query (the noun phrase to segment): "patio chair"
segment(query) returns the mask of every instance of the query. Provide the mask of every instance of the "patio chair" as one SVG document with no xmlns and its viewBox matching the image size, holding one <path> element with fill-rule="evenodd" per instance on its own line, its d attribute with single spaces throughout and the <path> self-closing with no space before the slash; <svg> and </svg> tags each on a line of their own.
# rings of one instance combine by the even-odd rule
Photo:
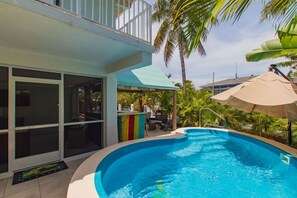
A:
<svg viewBox="0 0 297 198">
<path fill-rule="evenodd" d="M 156 130 L 156 123 L 155 122 L 151 122 L 150 119 L 146 119 L 146 123 L 147 129 L 148 131 L 155 130 Z"/>
</svg>

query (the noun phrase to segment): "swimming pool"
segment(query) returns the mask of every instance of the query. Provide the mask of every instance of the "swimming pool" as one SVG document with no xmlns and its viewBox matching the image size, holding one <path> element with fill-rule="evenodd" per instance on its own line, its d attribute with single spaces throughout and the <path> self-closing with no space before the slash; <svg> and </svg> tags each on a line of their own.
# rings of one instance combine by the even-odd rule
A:
<svg viewBox="0 0 297 198">
<path fill-rule="evenodd" d="M 93 179 L 97 193 L 101 197 L 297 197 L 297 190 L 296 186 L 297 174 L 297 162 L 295 158 L 275 147 L 255 139 L 239 134 L 229 132 L 225 130 L 218 130 L 197 128 L 185 130 L 188 135 L 172 139 L 155 140 L 137 143 L 126 146 L 113 151 L 104 158 L 97 167 Z"/>
</svg>

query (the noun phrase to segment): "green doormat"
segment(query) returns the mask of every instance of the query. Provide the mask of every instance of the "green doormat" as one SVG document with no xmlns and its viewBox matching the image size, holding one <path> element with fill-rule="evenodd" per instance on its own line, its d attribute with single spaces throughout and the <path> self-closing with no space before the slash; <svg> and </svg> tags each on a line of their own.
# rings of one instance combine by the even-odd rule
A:
<svg viewBox="0 0 297 198">
<path fill-rule="evenodd" d="M 61 171 L 68 168 L 65 162 L 63 161 L 59 162 L 53 163 L 49 163 L 35 167 L 26 169 L 26 170 L 21 171 L 14 173 L 13 181 L 12 185 L 17 184 L 23 182 L 40 177 L 53 173 Z"/>
</svg>

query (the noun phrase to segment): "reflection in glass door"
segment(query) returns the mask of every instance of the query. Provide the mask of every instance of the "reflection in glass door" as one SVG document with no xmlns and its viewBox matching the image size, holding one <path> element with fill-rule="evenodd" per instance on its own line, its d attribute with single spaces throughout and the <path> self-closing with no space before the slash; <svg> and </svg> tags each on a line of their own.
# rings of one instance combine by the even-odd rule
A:
<svg viewBox="0 0 297 198">
<path fill-rule="evenodd" d="M 59 152 L 59 84 L 52 83 L 53 81 L 49 80 L 49 84 L 45 79 L 40 83 L 35 80 L 33 82 L 25 80 L 24 82 L 16 81 L 15 85 L 15 159 L 14 168 L 15 170 L 48 162 L 58 160 L 60 155 Z"/>
</svg>

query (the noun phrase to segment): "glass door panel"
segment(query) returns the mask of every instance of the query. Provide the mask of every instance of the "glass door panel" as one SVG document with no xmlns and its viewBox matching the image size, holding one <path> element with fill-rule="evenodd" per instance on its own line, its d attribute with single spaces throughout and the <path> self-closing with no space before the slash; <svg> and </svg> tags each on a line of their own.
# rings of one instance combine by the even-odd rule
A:
<svg viewBox="0 0 297 198">
<path fill-rule="evenodd" d="M 102 106 L 103 102 L 102 101 L 103 97 L 102 92 L 103 80 L 99 78 L 87 77 L 72 75 L 64 75 L 64 146 L 64 157 L 68 157 L 76 155 L 82 154 L 101 149 L 102 147 L 102 133 L 103 129 L 102 118 L 103 120 Z"/>
<path fill-rule="evenodd" d="M 46 153 L 54 151 L 58 151 L 59 148 L 58 143 L 59 131 L 58 127 L 50 127 L 48 128 L 28 129 L 16 131 L 15 139 L 16 149 L 15 157 L 16 159 L 40 154 Z"/>
<path fill-rule="evenodd" d="M 58 124 L 58 120 L 59 118 L 58 114 L 59 92 L 59 86 L 52 84 L 31 83 L 23 82 L 16 82 L 16 127 L 29 126 L 37 125 L 54 124 Z"/>
<path fill-rule="evenodd" d="M 15 157 L 15 169 L 18 169 L 60 159 L 59 158 L 59 84 L 52 84 L 29 82 L 16 82 L 15 85 Z"/>
</svg>

